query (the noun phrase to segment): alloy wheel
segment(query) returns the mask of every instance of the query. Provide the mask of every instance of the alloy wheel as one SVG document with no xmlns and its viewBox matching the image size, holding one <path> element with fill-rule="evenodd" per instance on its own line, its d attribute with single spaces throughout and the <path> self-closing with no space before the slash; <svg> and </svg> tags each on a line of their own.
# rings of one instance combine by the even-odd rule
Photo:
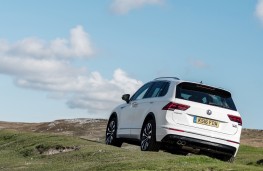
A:
<svg viewBox="0 0 263 171">
<path fill-rule="evenodd" d="M 146 126 L 145 126 L 142 134 L 141 145 L 142 150 L 146 151 L 148 148 L 152 139 L 152 125 L 151 123 L 147 123 Z"/>
<path fill-rule="evenodd" d="M 106 144 L 112 144 L 114 139 L 114 135 L 116 130 L 116 124 L 114 120 L 112 120 L 109 124 L 107 128 L 106 137 Z"/>
</svg>

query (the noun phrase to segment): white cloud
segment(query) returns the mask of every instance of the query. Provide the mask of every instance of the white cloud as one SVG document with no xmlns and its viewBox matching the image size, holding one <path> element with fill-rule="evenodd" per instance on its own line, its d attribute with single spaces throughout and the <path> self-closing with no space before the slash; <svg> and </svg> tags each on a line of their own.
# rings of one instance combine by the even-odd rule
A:
<svg viewBox="0 0 263 171">
<path fill-rule="evenodd" d="M 72 61 L 76 60 L 81 57 L 90 57 L 94 51 L 90 45 L 91 44 L 86 33 L 80 25 L 71 30 L 70 40 L 64 39 L 56 39 L 47 44 L 45 41 L 35 38 L 29 38 L 10 44 L 3 40 L 0 41 L 0 73 L 7 75 L 12 76 L 16 85 L 20 87 L 25 88 L 40 90 L 48 92 L 49 97 L 53 97 L 56 99 L 66 99 L 68 106 L 72 108 L 81 108 L 96 113 L 103 111 L 109 113 L 112 107 L 121 101 L 121 95 L 124 93 L 132 93 L 143 83 L 130 77 L 121 69 L 117 69 L 114 71 L 112 80 L 103 78 L 99 72 L 88 72 L 86 68 L 73 66 Z"/>
<path fill-rule="evenodd" d="M 7 41 L 3 40 L 0 41 L 0 53 L 7 55 L 18 56 L 26 56 L 24 57 L 30 56 L 36 58 L 88 58 L 95 53 L 90 42 L 88 34 L 84 31 L 83 27 L 79 25 L 74 28 L 70 30 L 70 38 L 69 40 L 61 38 L 57 38 L 49 42 L 49 43 L 43 40 L 34 37 L 26 38 L 17 42 L 13 44 L 9 44 Z"/>
<path fill-rule="evenodd" d="M 126 73 L 120 69 L 115 70 L 115 71 L 111 80 L 107 80 L 102 78 L 99 73 L 95 72 L 93 72 L 87 81 L 88 86 L 87 84 L 86 90 L 80 93 L 74 95 L 74 97 L 70 99 L 67 103 L 71 108 L 75 108 L 90 109 L 88 110 L 93 112 L 91 113 L 96 113 L 102 110 L 106 109 L 110 110 L 113 106 L 120 102 L 121 98 L 121 95 L 125 93 L 134 93 L 142 84 L 142 82 L 136 80 L 129 77 L 128 77 Z"/>
<path fill-rule="evenodd" d="M 111 5 L 111 9 L 114 13 L 119 14 L 125 14 L 131 11 L 132 10 L 136 9 L 141 8 L 146 5 L 159 5 L 163 4 L 164 0 L 114 0 Z"/>
<path fill-rule="evenodd" d="M 263 24 L 263 0 L 258 0 L 258 2 L 256 8 L 255 14 Z"/>
</svg>

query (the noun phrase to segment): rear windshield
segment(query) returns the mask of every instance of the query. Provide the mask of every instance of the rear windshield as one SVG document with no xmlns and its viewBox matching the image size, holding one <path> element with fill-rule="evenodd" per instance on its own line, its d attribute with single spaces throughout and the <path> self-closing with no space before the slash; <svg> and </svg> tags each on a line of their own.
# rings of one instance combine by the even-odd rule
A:
<svg viewBox="0 0 263 171">
<path fill-rule="evenodd" d="M 177 85 L 176 96 L 176 98 L 187 100 L 191 101 L 220 107 L 236 111 L 237 110 L 233 101 L 230 93 L 226 91 L 219 89 L 211 87 L 198 84 L 190 83 L 181 83 Z"/>
</svg>

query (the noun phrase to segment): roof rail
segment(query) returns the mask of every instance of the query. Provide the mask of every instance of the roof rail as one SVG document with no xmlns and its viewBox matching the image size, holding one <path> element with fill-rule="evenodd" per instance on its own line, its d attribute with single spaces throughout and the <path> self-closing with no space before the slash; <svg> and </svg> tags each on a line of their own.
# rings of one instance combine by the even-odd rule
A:
<svg viewBox="0 0 263 171">
<path fill-rule="evenodd" d="M 179 78 L 175 77 L 159 77 L 155 79 L 153 80 L 155 80 L 168 78 L 177 80 L 181 80 Z"/>
</svg>

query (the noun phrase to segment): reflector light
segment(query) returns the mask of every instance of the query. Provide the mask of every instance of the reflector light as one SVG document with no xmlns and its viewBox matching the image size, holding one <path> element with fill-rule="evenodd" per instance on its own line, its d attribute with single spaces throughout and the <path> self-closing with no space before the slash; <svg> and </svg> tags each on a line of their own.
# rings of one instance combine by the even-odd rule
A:
<svg viewBox="0 0 263 171">
<path fill-rule="evenodd" d="M 230 140 L 226 140 L 229 142 L 237 144 L 241 144 L 238 142 L 232 141 Z"/>
<path fill-rule="evenodd" d="M 179 132 L 186 132 L 183 130 L 173 128 L 169 128 L 167 129 Z"/>
<path fill-rule="evenodd" d="M 183 110 L 184 111 L 188 109 L 189 107 L 190 109 L 190 106 L 182 104 L 171 102 L 170 101 L 167 105 L 162 108 L 162 110 L 175 110 L 175 109 L 179 110 Z"/>
</svg>

